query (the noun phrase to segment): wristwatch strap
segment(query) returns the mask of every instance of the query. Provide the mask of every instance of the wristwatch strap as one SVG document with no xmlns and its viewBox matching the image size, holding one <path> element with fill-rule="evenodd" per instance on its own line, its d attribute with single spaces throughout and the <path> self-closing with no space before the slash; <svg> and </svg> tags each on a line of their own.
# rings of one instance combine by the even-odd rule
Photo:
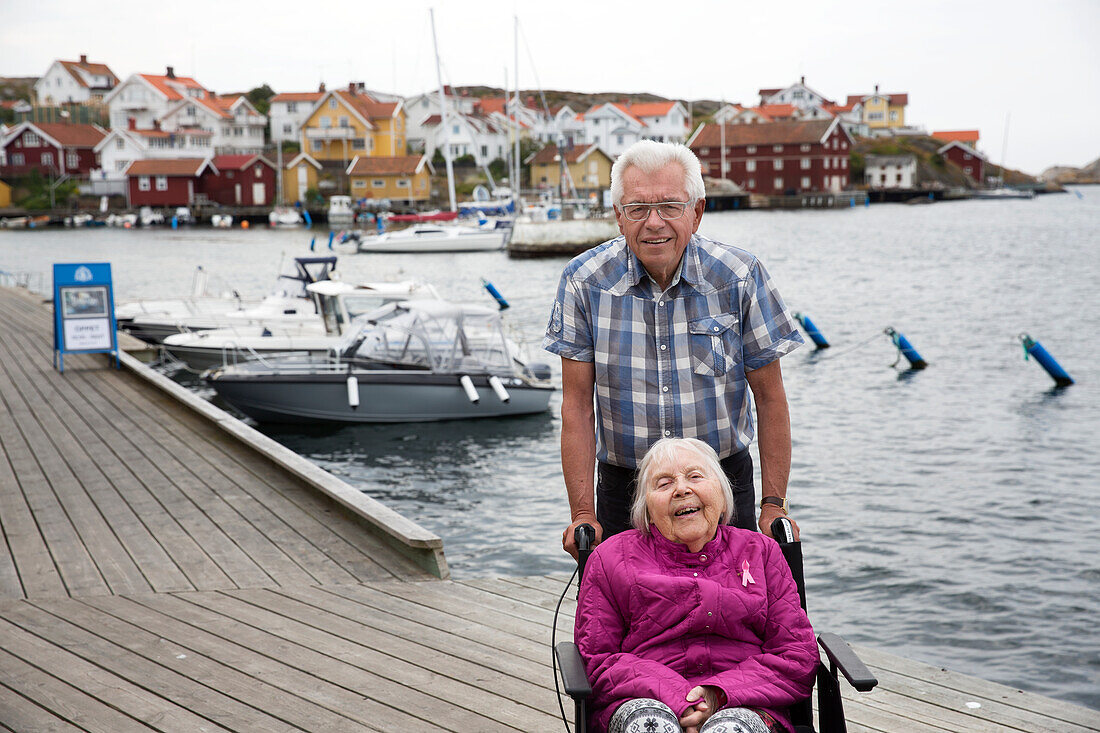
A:
<svg viewBox="0 0 1100 733">
<path fill-rule="evenodd" d="M 787 514 L 789 509 L 788 501 L 786 497 L 770 496 L 761 498 L 760 507 L 767 505 L 773 505 L 778 507 L 782 510 L 784 514 Z"/>
</svg>

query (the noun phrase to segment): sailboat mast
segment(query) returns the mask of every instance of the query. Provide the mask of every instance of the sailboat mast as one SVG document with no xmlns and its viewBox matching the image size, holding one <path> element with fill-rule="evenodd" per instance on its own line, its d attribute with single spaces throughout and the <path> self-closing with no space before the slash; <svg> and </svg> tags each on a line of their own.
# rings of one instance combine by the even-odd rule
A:
<svg viewBox="0 0 1100 733">
<path fill-rule="evenodd" d="M 514 76 L 515 92 L 513 112 L 513 128 L 514 132 L 513 151 L 514 168 L 513 189 L 513 194 L 515 214 L 518 216 L 520 212 L 521 164 L 519 159 L 520 149 L 519 137 L 520 137 L 518 114 L 520 95 L 519 89 L 518 58 L 519 28 L 518 15 L 514 15 L 514 64 L 515 72 Z"/>
<path fill-rule="evenodd" d="M 1010 112 L 1006 112 L 1006 119 L 1004 133 L 1002 140 L 1002 152 L 1000 170 L 1000 186 L 1002 189 L 1005 185 L 1005 168 L 1007 153 L 1007 144 L 1010 116 Z"/>
<path fill-rule="evenodd" d="M 436 63 L 439 97 L 441 112 L 441 123 L 444 134 L 444 148 L 443 153 L 446 164 L 450 208 L 452 212 L 457 211 L 454 179 L 450 140 L 450 131 L 447 114 L 447 108 L 442 77 L 434 19 L 434 9 L 429 9 L 431 22 L 433 42 Z"/>
</svg>

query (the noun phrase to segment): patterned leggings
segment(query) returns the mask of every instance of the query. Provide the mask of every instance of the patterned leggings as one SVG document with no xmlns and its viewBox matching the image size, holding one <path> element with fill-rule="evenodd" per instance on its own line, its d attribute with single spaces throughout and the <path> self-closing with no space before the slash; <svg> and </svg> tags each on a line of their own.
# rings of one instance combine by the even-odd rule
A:
<svg viewBox="0 0 1100 733">
<path fill-rule="evenodd" d="M 608 733 L 682 733 L 677 716 L 668 706 L 657 700 L 646 698 L 638 698 L 625 703 L 618 708 L 609 722 Z M 782 729 L 777 725 L 773 728 L 760 714 L 751 709 L 738 707 L 719 710 L 708 719 L 700 729 L 700 733 L 771 733 Z M 772 724 L 771 716 L 766 716 Z"/>
</svg>

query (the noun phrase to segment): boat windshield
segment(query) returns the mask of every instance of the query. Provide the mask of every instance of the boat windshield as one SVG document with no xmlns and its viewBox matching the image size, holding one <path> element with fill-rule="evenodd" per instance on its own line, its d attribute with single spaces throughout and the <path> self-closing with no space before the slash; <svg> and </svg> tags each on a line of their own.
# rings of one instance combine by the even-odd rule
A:
<svg viewBox="0 0 1100 733">
<path fill-rule="evenodd" d="M 439 301 L 407 301 L 399 303 L 391 303 L 356 320 L 356 326 L 344 340 L 340 353 L 346 358 L 375 362 L 399 368 L 427 369 L 438 372 L 511 374 L 513 370 L 511 353 L 497 312 L 480 306 L 465 306 Z"/>
</svg>

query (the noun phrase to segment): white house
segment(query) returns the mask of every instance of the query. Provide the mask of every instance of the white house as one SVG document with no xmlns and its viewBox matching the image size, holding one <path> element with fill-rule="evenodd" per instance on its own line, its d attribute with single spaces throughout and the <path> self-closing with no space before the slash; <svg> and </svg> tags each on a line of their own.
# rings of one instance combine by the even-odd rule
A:
<svg viewBox="0 0 1100 733">
<path fill-rule="evenodd" d="M 213 133 L 214 154 L 241 154 L 258 155 L 264 151 L 264 132 L 267 125 L 267 118 L 259 113 L 243 94 L 220 96 L 209 94 L 204 97 L 186 97 L 171 104 L 166 112 L 156 119 L 155 124 L 160 129 L 170 132 L 178 131 L 183 132 L 199 129 Z"/>
<path fill-rule="evenodd" d="M 78 61 L 55 60 L 44 75 L 34 85 L 38 105 L 56 105 L 62 103 L 79 103 L 83 104 L 99 102 L 118 85 L 119 79 L 106 64 L 89 62 L 86 55 L 81 54 Z"/>
<path fill-rule="evenodd" d="M 315 105 L 325 93 L 325 86 L 322 82 L 317 92 L 288 92 L 278 94 L 271 98 L 269 113 L 271 139 L 276 142 L 296 142 L 300 140 L 302 126 L 308 118 Z"/>
<path fill-rule="evenodd" d="M 686 108 L 678 101 L 640 103 L 629 105 L 626 109 L 634 117 L 641 120 L 645 126 L 643 138 L 663 142 L 683 143 L 690 132 L 688 114 Z"/>
<path fill-rule="evenodd" d="M 916 187 L 916 179 L 917 163 L 914 155 L 866 155 L 865 160 L 865 182 L 869 187 L 879 189 L 910 189 Z"/>
<path fill-rule="evenodd" d="M 147 74 L 132 74 L 104 97 L 104 103 L 108 106 L 111 128 L 129 128 L 131 118 L 138 129 L 153 129 L 154 121 L 158 120 L 183 99 L 205 99 L 212 94 L 191 77 L 178 77 L 172 67 L 167 67 L 167 73 L 162 76 Z"/>
<path fill-rule="evenodd" d="M 630 114 L 626 106 L 615 103 L 606 103 L 593 106 L 581 116 L 584 126 L 584 142 L 598 145 L 613 158 L 617 157 L 635 142 L 644 137 L 646 125 L 642 120 Z"/>
<path fill-rule="evenodd" d="M 460 114 L 450 110 L 447 119 L 448 129 L 444 131 L 440 114 L 435 114 L 423 121 L 421 126 L 424 136 L 425 148 L 424 153 L 430 159 L 437 149 L 449 143 L 452 159 L 468 155 L 473 156 L 476 164 L 484 167 L 497 158 L 506 159 L 510 152 L 512 141 L 509 124 L 496 116 L 481 116 L 473 114 Z"/>
<path fill-rule="evenodd" d="M 145 130 L 116 128 L 112 130 L 93 148 L 99 159 L 100 168 L 91 172 L 90 177 L 96 195 L 111 193 L 125 193 L 126 171 L 133 161 L 150 159 L 193 158 L 212 158 L 214 154 L 213 133 L 199 129 L 170 132 L 158 129 Z"/>
<path fill-rule="evenodd" d="M 759 89 L 760 105 L 792 105 L 799 108 L 820 107 L 833 102 L 821 94 L 806 85 L 804 75 L 800 81 L 785 88 L 777 89 Z"/>
</svg>

